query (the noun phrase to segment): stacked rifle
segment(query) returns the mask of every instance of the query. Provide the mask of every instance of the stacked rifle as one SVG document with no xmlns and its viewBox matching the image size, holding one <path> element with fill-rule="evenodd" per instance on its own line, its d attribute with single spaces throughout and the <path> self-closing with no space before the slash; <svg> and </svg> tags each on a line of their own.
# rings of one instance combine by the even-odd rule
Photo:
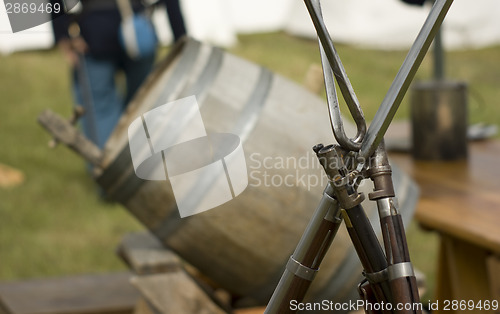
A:
<svg viewBox="0 0 500 314">
<path fill-rule="evenodd" d="M 416 280 L 410 259 L 403 222 L 397 206 L 392 178 L 392 173 L 383 141 L 383 137 L 448 10 L 454 0 L 436 0 L 430 13 L 373 120 L 368 130 L 363 113 L 344 68 L 323 21 L 319 0 L 304 0 L 318 34 L 319 44 L 332 129 L 338 144 L 325 146 L 320 143 L 313 148 L 329 180 L 321 200 L 293 254 L 288 261 L 280 281 L 264 313 L 292 313 L 291 301 L 302 302 L 342 222 L 345 222 L 349 235 L 364 270 L 364 279 L 357 288 L 366 313 L 392 313 L 417 314 L 422 312 Z M 382 231 L 383 247 L 379 242 L 372 226 L 362 206 L 365 196 L 357 191 L 359 186 L 364 179 L 371 179 L 374 189 L 368 196 L 370 201 L 376 201 Z M 344 131 L 336 89 L 336 81 L 357 127 L 357 135 L 352 139 L 348 138 Z"/>
</svg>

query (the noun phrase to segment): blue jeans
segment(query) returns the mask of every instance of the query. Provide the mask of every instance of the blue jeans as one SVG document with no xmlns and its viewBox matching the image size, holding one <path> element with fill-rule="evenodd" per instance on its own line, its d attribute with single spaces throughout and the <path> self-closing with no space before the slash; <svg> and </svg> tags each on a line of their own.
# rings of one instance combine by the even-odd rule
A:
<svg viewBox="0 0 500 314">
<path fill-rule="evenodd" d="M 82 128 L 85 135 L 93 142 L 101 148 L 103 148 L 130 100 L 150 72 L 153 66 L 155 57 L 154 55 L 137 60 L 133 60 L 124 55 L 120 57 L 96 58 L 89 55 L 85 55 L 80 58 L 80 66 L 73 73 L 73 91 L 76 103 L 85 108 L 85 114 L 82 118 Z M 126 79 L 126 94 L 121 96 L 116 84 L 116 74 L 120 71 L 124 71 Z"/>
</svg>

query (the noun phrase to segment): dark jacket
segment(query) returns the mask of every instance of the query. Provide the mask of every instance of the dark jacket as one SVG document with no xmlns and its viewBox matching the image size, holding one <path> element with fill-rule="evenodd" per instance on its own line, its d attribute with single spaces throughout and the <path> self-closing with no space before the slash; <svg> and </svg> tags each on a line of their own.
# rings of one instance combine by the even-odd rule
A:
<svg viewBox="0 0 500 314">
<path fill-rule="evenodd" d="M 52 19 L 53 30 L 56 43 L 63 38 L 69 38 L 68 29 L 71 23 L 77 23 L 80 29 L 80 34 L 86 42 L 89 48 L 90 54 L 96 57 L 101 57 L 113 56 L 123 51 L 118 39 L 118 33 L 121 20 L 121 17 L 115 0 L 81 0 L 83 10 L 78 14 L 52 13 Z M 165 4 L 167 8 L 168 15 L 173 32 L 175 40 L 183 36 L 186 32 L 183 19 L 178 0 L 159 0 L 158 3 Z M 142 12 L 145 8 L 140 0 L 130 0 L 135 12 Z M 62 0 L 50 0 L 52 4 L 59 3 Z"/>
</svg>

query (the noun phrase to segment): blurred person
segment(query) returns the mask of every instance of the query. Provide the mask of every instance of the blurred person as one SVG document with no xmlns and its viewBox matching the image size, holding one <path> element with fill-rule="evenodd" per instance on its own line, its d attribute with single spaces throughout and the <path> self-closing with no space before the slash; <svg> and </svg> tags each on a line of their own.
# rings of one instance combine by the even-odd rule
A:
<svg viewBox="0 0 500 314">
<path fill-rule="evenodd" d="M 56 44 L 60 49 L 72 69 L 72 89 L 75 102 L 85 108 L 86 112 L 82 119 L 82 126 L 84 134 L 102 149 L 107 140 L 132 97 L 153 68 L 157 40 L 152 24 L 148 17 L 153 7 L 146 5 L 140 0 L 81 0 L 81 10 L 75 14 L 66 13 L 52 14 L 53 19 L 52 24 Z M 153 48 L 137 55 L 131 55 L 125 42 L 128 35 L 123 27 L 124 13 L 123 5 L 133 17 L 139 16 L 146 17 L 141 27 L 149 27 L 151 31 L 145 36 L 138 30 L 134 36 L 137 44 L 146 37 L 152 37 L 148 43 Z M 186 30 L 180 6 L 179 0 L 160 0 L 151 5 L 165 4 L 175 42 L 186 34 Z M 120 95 L 119 89 L 116 83 L 116 73 L 124 72 L 126 88 L 125 95 Z M 50 0 L 53 5 L 61 0 Z"/>
</svg>

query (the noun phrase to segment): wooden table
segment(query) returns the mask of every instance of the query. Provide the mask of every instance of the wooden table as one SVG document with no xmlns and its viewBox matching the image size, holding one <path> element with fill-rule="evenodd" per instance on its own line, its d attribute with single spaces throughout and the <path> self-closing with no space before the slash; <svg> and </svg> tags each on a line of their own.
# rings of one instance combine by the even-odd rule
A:
<svg viewBox="0 0 500 314">
<path fill-rule="evenodd" d="M 441 238 L 435 300 L 439 300 L 439 310 L 443 310 L 444 300 L 474 300 L 477 304 L 478 300 L 500 300 L 500 156 L 500 141 L 491 140 L 470 144 L 468 160 L 457 162 L 433 162 L 415 161 L 407 154 L 391 154 L 392 160 L 401 167 L 416 180 L 422 191 L 415 217 L 422 226 L 439 232 Z M 475 313 L 480 311 L 458 311 L 454 313 Z"/>
<path fill-rule="evenodd" d="M 30 280 L 13 282 L 0 282 L 0 314 L 7 314 L 131 314 L 140 295 L 138 291 L 130 284 L 129 280 L 132 274 L 128 272 L 100 274 L 72 276 L 61 278 L 34 279 Z"/>
</svg>

